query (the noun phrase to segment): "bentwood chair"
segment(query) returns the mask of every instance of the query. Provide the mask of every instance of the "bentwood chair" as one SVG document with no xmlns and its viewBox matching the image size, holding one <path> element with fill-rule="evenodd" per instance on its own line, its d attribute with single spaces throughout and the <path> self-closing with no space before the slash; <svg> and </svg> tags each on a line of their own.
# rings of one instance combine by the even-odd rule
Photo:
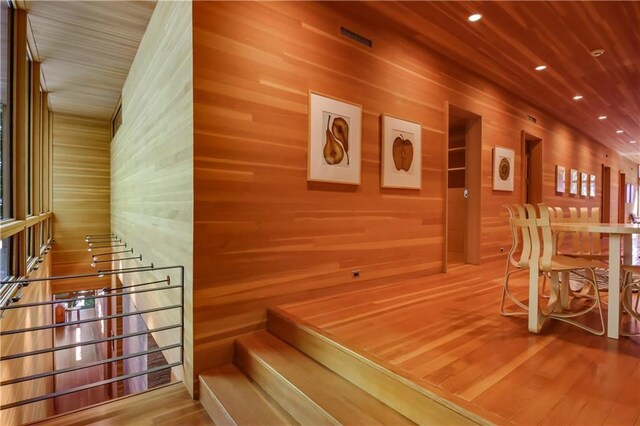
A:
<svg viewBox="0 0 640 426">
<path fill-rule="evenodd" d="M 623 285 L 621 291 L 621 301 L 624 312 L 625 311 L 633 318 L 640 323 L 640 308 L 639 304 L 640 300 L 640 265 L 623 265 Z M 627 333 L 621 330 L 620 334 L 626 336 L 636 336 L 640 335 L 640 332 L 634 333 Z M 636 300 L 633 304 L 633 292 L 636 291 Z"/>
<path fill-rule="evenodd" d="M 567 252 L 563 251 L 564 247 L 564 239 L 566 232 L 554 233 L 556 248 L 556 253 L 572 257 L 597 261 L 596 269 L 607 269 L 608 254 L 603 253 L 600 234 L 596 233 L 582 232 L 571 232 L 571 250 Z M 574 207 L 569 207 L 569 218 L 565 217 L 563 210 L 559 207 L 551 208 L 550 206 L 549 210 L 551 222 L 595 223 L 599 223 L 599 207 L 593 207 L 590 211 L 585 207 L 578 209 Z M 578 282 L 579 287 L 575 288 L 568 287 L 570 290 L 576 293 L 578 297 L 594 297 L 589 294 L 592 287 Z"/>
<path fill-rule="evenodd" d="M 531 257 L 539 257 L 539 275 L 548 274 L 551 278 L 551 294 L 548 308 L 544 314 L 549 318 L 565 322 L 597 335 L 603 335 L 605 331 L 602 307 L 596 281 L 595 269 L 602 264 L 595 260 L 555 254 L 554 240 L 551 228 L 551 218 L 547 204 L 538 204 L 539 217 L 534 205 L 526 205 L 531 243 Z M 574 310 L 571 305 L 575 299 L 570 299 L 568 283 L 560 283 L 559 278 L 560 273 L 577 274 L 585 279 L 585 285 L 589 285 L 593 290 L 594 295 L 593 299 L 587 298 L 580 300 L 580 305 Z M 594 309 L 598 312 L 600 325 L 600 329 L 594 328 L 573 319 L 585 315 Z"/>
<path fill-rule="evenodd" d="M 528 306 L 513 295 L 509 289 L 509 279 L 512 274 L 519 271 L 528 270 L 528 264 L 531 252 L 531 245 L 525 208 L 521 205 L 503 205 L 509 213 L 509 221 L 511 229 L 512 239 L 512 246 L 507 256 L 506 267 L 500 305 L 500 313 L 504 316 L 526 316 L 528 311 Z M 504 306 L 507 297 L 517 306 L 523 311 L 507 311 Z"/>
</svg>

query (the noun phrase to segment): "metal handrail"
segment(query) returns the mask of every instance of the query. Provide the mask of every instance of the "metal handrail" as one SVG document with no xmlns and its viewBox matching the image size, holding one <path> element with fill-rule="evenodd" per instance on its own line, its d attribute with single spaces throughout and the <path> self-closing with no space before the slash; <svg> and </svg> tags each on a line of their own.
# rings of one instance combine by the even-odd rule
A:
<svg viewBox="0 0 640 426">
<path fill-rule="evenodd" d="M 35 283 L 75 279 L 100 278 L 109 276 L 174 270 L 179 273 L 179 282 L 172 283 L 172 276 L 168 273 L 165 279 L 160 279 L 117 287 L 105 287 L 100 294 L 84 297 L 75 297 L 63 299 L 19 303 L 19 298 L 6 306 L 0 306 L 0 320 L 7 311 L 76 302 L 74 301 L 122 297 L 137 294 L 173 290 L 180 290 L 180 302 L 157 307 L 126 312 L 117 312 L 104 316 L 60 323 L 41 324 L 25 328 L 1 331 L 0 336 L 6 336 L 53 329 L 107 320 L 121 319 L 126 317 L 148 315 L 156 312 L 180 309 L 180 318 L 178 322 L 149 329 L 109 336 L 67 344 L 0 356 L 2 362 L 92 345 L 97 345 L 170 330 L 180 329 L 179 342 L 134 353 L 129 353 L 76 366 L 41 372 L 21 377 L 16 377 L 0 382 L 0 387 L 50 377 L 54 377 L 60 374 L 76 371 L 155 353 L 179 349 L 179 361 L 156 367 L 148 368 L 142 371 L 113 377 L 94 383 L 49 393 L 31 398 L 0 405 L 0 411 L 69 394 L 176 367 L 184 363 L 184 267 L 179 265 L 156 267 L 151 264 L 138 267 L 102 270 L 93 273 L 35 278 L 14 279 L 0 284 L 22 287 Z"/>
</svg>

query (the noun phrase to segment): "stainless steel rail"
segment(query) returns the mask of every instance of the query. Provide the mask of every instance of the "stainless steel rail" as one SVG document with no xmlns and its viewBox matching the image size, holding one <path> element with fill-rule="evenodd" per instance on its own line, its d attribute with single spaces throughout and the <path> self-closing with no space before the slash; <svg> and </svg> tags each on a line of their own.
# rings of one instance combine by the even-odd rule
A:
<svg viewBox="0 0 640 426">
<path fill-rule="evenodd" d="M 179 319 L 174 322 L 149 329 L 146 327 L 142 330 L 81 341 L 75 343 L 41 348 L 19 353 L 11 353 L 0 356 L 0 362 L 18 362 L 23 358 L 54 353 L 79 347 L 104 344 L 129 338 L 179 329 L 179 341 L 172 343 L 166 342 L 163 346 L 133 353 L 112 353 L 110 358 L 96 360 L 82 365 L 47 371 L 42 371 L 19 377 L 8 377 L 0 383 L 0 387 L 11 386 L 16 384 L 45 378 L 129 359 L 155 353 L 179 350 L 179 361 L 173 362 L 132 373 L 107 378 L 97 382 L 36 396 L 19 401 L 10 401 L 0 406 L 1 411 L 93 388 L 176 367 L 182 365 L 184 360 L 184 267 L 180 265 L 157 267 L 152 264 L 139 267 L 101 270 L 94 273 L 34 278 L 16 279 L 0 283 L 0 290 L 5 286 L 14 286 L 25 287 L 39 283 L 61 280 L 76 280 L 114 276 L 129 276 L 134 283 L 117 287 L 104 287 L 100 293 L 83 297 L 72 297 L 56 300 L 46 300 L 21 303 L 19 298 L 14 298 L 8 306 L 0 306 L 0 320 L 5 313 L 18 312 L 11 315 L 20 315 L 19 310 L 27 310 L 31 308 L 72 303 L 82 300 L 122 298 L 132 295 L 158 292 L 179 291 L 179 304 L 174 296 L 172 302 L 158 301 L 159 306 L 125 312 L 118 309 L 103 316 L 91 318 L 86 318 L 58 323 L 37 324 L 29 327 L 12 329 L 1 329 L 0 337 L 13 336 L 26 333 L 39 332 L 101 321 L 117 320 L 135 316 L 146 317 L 162 311 L 179 310 Z M 145 274 L 158 272 L 167 273 L 166 278 L 140 282 L 135 282 L 136 274 Z"/>
</svg>

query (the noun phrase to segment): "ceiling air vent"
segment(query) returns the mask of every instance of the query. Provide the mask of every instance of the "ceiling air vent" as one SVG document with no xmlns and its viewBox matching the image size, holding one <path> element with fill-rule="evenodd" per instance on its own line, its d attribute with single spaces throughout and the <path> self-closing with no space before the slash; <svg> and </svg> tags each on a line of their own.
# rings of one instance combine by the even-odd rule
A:
<svg viewBox="0 0 640 426">
<path fill-rule="evenodd" d="M 537 118 L 531 115 L 527 114 L 527 119 L 532 122 L 537 123 Z"/>
<path fill-rule="evenodd" d="M 344 27 L 340 27 L 340 34 L 344 36 L 361 44 L 370 48 L 372 47 L 372 41 Z"/>
</svg>

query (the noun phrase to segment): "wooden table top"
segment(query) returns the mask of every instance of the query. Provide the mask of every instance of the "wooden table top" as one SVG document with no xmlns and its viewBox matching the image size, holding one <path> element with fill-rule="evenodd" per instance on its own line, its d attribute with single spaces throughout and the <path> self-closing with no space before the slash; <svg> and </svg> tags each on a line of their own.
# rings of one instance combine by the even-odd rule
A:
<svg viewBox="0 0 640 426">
<path fill-rule="evenodd" d="M 601 223 L 591 223 L 569 222 L 557 222 L 551 224 L 552 229 L 560 231 L 592 232 L 615 234 L 640 234 L 640 224 Z"/>
</svg>

